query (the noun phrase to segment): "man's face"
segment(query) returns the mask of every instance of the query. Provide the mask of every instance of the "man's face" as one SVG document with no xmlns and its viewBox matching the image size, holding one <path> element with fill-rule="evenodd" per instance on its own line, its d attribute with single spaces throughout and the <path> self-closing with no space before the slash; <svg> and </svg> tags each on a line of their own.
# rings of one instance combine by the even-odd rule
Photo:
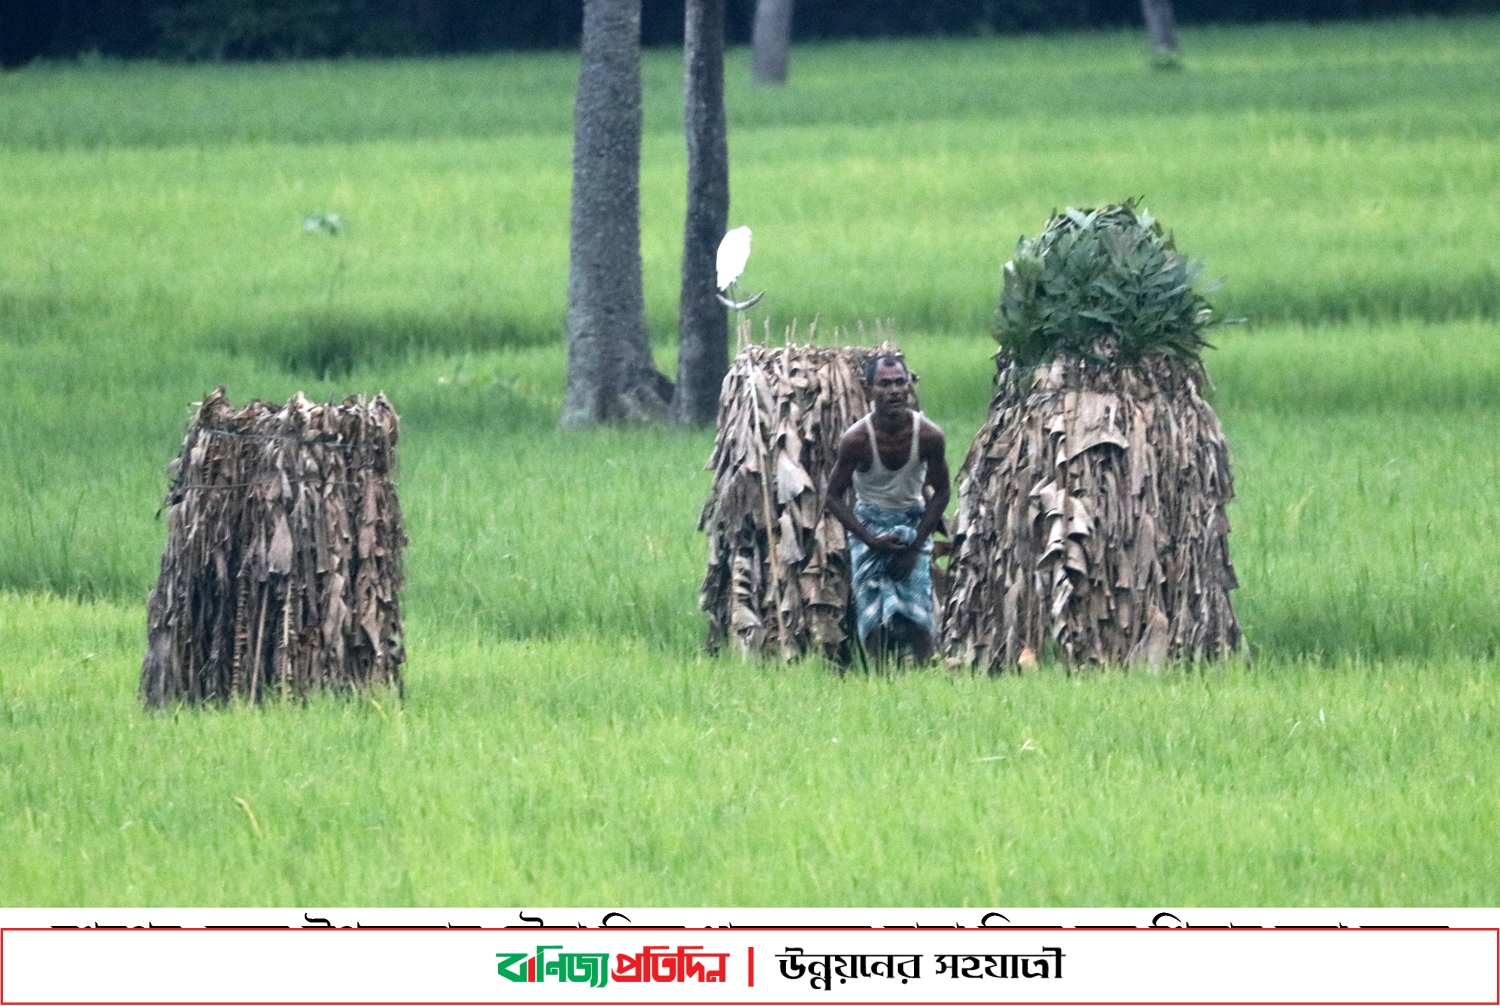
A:
<svg viewBox="0 0 1500 1006">
<path fill-rule="evenodd" d="M 909 374 L 905 368 L 898 364 L 882 364 L 877 366 L 872 377 L 869 394 L 877 412 L 887 415 L 895 414 L 905 409 L 909 403 L 910 380 Z"/>
</svg>

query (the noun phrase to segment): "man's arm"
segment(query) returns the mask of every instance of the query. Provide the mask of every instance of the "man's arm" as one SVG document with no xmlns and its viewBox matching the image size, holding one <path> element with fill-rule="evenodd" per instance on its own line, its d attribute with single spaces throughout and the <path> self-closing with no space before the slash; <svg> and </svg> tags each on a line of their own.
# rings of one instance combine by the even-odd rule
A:
<svg viewBox="0 0 1500 1006">
<path fill-rule="evenodd" d="M 933 490 L 918 528 L 914 547 L 919 549 L 926 540 L 942 523 L 943 515 L 951 495 L 951 482 L 945 454 L 945 438 L 941 429 L 931 422 L 924 419 L 921 431 L 920 456 L 927 464 L 925 484 Z"/>
<path fill-rule="evenodd" d="M 945 457 L 945 438 L 940 428 L 924 419 L 920 432 L 919 455 L 927 464 L 925 485 L 933 490 L 927 502 L 913 542 L 890 560 L 890 570 L 893 577 L 903 579 L 910 574 L 920 556 L 922 546 L 942 522 L 943 514 L 951 495 L 950 476 Z"/>
<path fill-rule="evenodd" d="M 852 475 L 858 465 L 873 448 L 868 442 L 868 436 L 862 436 L 863 431 L 856 426 L 841 437 L 834 469 L 829 479 L 825 509 L 836 517 L 849 532 L 869 547 L 881 551 L 896 551 L 900 546 L 900 540 L 893 535 L 873 536 L 858 519 L 846 498 L 852 483 Z"/>
</svg>

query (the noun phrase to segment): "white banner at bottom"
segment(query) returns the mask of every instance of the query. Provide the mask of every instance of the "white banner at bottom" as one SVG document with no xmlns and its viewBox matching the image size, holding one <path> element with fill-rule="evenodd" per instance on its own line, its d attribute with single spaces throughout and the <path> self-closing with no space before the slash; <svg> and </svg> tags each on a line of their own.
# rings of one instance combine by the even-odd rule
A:
<svg viewBox="0 0 1500 1006">
<path fill-rule="evenodd" d="M 1500 929 L 1031 929 L 979 930 L 818 928 L 759 929 L 240 929 L 7 929 L 0 932 L 0 1004 L 274 1004 L 685 1003 L 744 1004 L 775 1003 L 1431 1003 L 1500 1004 Z"/>
</svg>

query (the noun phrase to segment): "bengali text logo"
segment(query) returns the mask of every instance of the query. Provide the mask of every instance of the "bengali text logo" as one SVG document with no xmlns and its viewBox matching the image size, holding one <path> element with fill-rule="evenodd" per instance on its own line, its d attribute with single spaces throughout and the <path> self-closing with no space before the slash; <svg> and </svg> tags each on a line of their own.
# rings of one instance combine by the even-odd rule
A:
<svg viewBox="0 0 1500 1006">
<path fill-rule="evenodd" d="M 707 951 L 701 946 L 678 946 L 674 952 L 667 946 L 646 946 L 634 954 L 616 953 L 613 974 L 610 969 L 610 953 L 565 953 L 563 945 L 537 945 L 534 954 L 497 952 L 499 976 L 513 982 L 544 982 L 550 979 L 560 982 L 585 984 L 593 988 L 604 988 L 612 978 L 615 982 L 685 982 L 690 981 L 720 983 L 726 981 L 728 952 Z"/>
</svg>

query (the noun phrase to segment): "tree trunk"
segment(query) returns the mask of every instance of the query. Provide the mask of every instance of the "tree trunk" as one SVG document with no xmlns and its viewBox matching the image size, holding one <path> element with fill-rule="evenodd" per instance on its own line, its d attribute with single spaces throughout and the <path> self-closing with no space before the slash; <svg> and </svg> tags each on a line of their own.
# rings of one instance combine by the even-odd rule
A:
<svg viewBox="0 0 1500 1006">
<path fill-rule="evenodd" d="M 793 6 L 793 0 L 757 0 L 752 32 L 752 80 L 761 85 L 777 85 L 786 83 L 788 69 L 788 58 Z"/>
<path fill-rule="evenodd" d="M 639 167 L 642 122 L 640 64 L 640 0 L 585 0 L 580 74 L 576 100 L 567 320 L 568 338 L 567 384 L 561 418 L 563 427 L 576 428 L 607 422 L 665 418 L 671 385 L 653 366 L 645 321 L 639 230 Z"/>
<path fill-rule="evenodd" d="M 1179 52 L 1174 12 L 1171 0 L 1141 0 L 1142 10 L 1145 20 L 1151 45 L 1154 53 L 1176 57 Z"/>
<path fill-rule="evenodd" d="M 726 309 L 716 300 L 716 249 L 727 229 L 729 200 L 727 143 L 723 91 L 723 64 L 725 0 L 685 0 L 684 98 L 688 169 L 687 201 L 679 314 L 679 347 L 673 419 L 685 425 L 712 425 L 717 415 L 720 387 L 728 367 L 728 326 Z"/>
</svg>

